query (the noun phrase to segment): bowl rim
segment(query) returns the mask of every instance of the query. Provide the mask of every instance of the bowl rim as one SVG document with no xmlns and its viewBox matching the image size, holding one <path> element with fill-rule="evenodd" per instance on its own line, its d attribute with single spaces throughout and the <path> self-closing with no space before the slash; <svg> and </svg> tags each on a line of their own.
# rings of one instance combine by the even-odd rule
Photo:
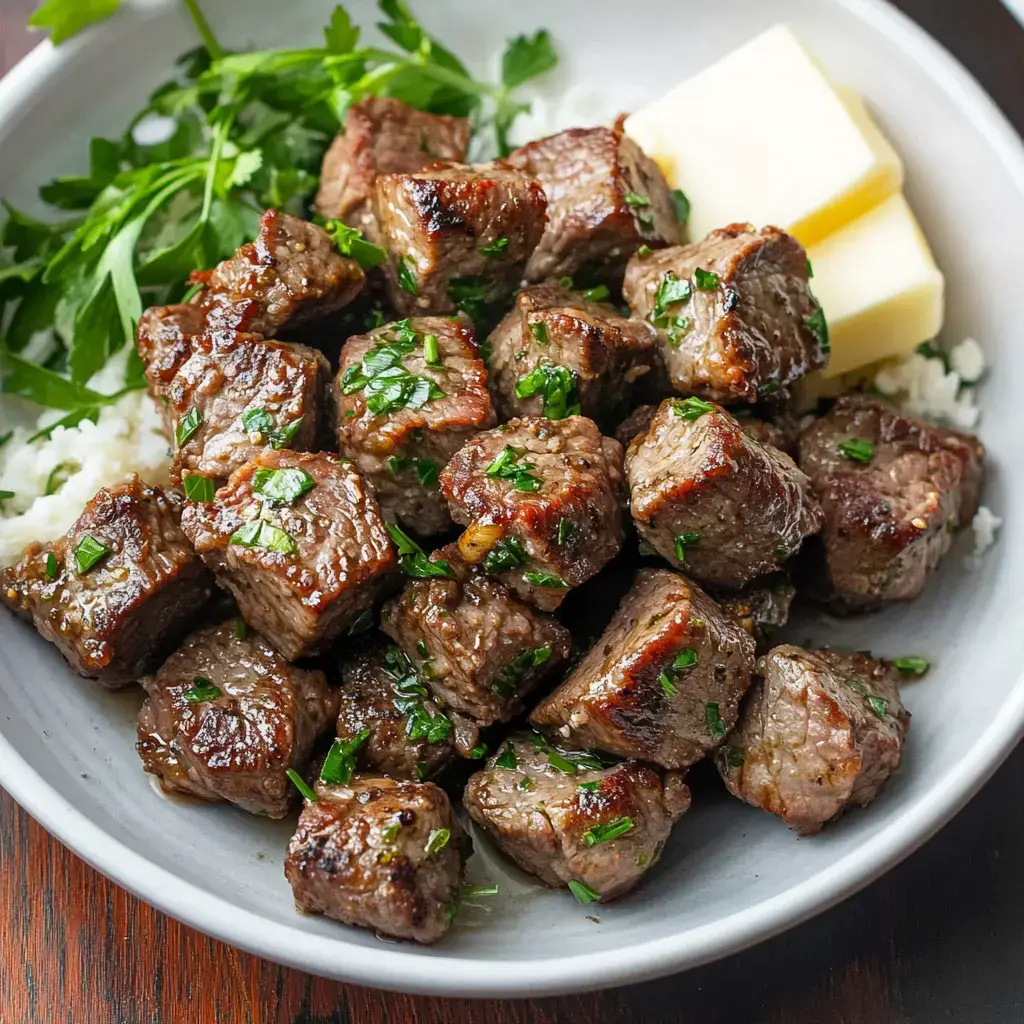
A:
<svg viewBox="0 0 1024 1024">
<path fill-rule="evenodd" d="M 704 964 L 742 950 L 782 932 L 831 907 L 872 882 L 917 849 L 953 817 L 986 782 L 1024 736 L 1024 676 L 1022 672 L 994 721 L 970 749 L 895 821 L 804 882 L 718 920 L 672 935 L 614 950 L 566 956 L 551 960 L 492 960 L 424 955 L 413 947 L 369 946 L 347 943 L 344 930 L 336 936 L 313 935 L 295 926 L 272 921 L 196 886 L 130 849 L 86 816 L 29 765 L 0 731 L 0 785 L 53 836 L 114 882 L 183 923 L 251 953 L 303 971 L 342 981 L 412 993 L 461 997 L 519 997 L 564 994 L 644 981 Z M 834 0 L 837 4 L 894 42 L 967 114 L 1024 195 L 1024 144 L 1002 111 L 961 63 L 910 18 L 882 0 Z M 0 120 L 21 108 L 28 98 L 74 56 L 102 48 L 107 26 L 99 26 L 57 49 L 44 40 L 0 81 Z"/>
</svg>

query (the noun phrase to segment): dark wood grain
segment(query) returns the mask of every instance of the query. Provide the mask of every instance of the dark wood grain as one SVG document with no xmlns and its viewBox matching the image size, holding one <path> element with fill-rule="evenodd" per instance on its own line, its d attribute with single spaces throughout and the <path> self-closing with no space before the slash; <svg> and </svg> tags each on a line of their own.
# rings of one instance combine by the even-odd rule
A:
<svg viewBox="0 0 1024 1024">
<path fill-rule="evenodd" d="M 491 1021 L 501 1024 L 668 1022 L 798 1024 L 893 1024 L 912 1021 L 997 1022 L 1023 1020 L 1024 819 L 1017 806 L 1024 787 L 1024 749 L 1020 749 L 964 812 L 924 848 L 870 888 L 823 916 L 755 949 L 710 966 L 655 983 L 605 993 L 535 1001 L 477 1002 L 404 997 L 325 981 L 248 956 L 182 926 L 117 888 L 57 843 L 0 791 L 0 1024 L 380 1024 Z M 899 5 L 956 53 L 1024 131 L 1024 33 L 996 0 L 901 0 Z M 32 0 L 0 0 L 0 71 L 7 69 L 33 42 L 23 28 Z"/>
</svg>

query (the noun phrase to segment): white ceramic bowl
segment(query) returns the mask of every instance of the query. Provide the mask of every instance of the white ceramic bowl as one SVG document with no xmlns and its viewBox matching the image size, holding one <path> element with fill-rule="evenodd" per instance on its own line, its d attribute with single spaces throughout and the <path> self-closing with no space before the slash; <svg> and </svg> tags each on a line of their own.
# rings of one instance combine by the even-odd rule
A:
<svg viewBox="0 0 1024 1024">
<path fill-rule="evenodd" d="M 910 195 L 948 277 L 950 339 L 977 336 L 996 367 L 983 391 L 983 436 L 990 453 L 986 500 L 1009 524 L 980 573 L 963 570 L 971 538 L 963 536 L 921 601 L 836 628 L 816 622 L 798 633 L 887 654 L 926 653 L 937 667 L 904 695 L 914 717 L 903 769 L 869 810 L 851 814 L 817 838 L 799 841 L 776 820 L 707 789 L 677 828 L 661 863 L 639 891 L 615 906 L 582 908 L 565 892 L 541 891 L 485 849 L 472 862 L 473 878 L 499 880 L 503 894 L 467 914 L 450 936 L 431 950 L 380 942 L 367 933 L 296 913 L 280 867 L 291 823 L 268 823 L 225 807 L 189 807 L 156 797 L 132 749 L 140 690 L 112 696 L 70 674 L 54 649 L 6 615 L 0 616 L 0 783 L 54 834 L 108 876 L 179 919 L 252 952 L 320 974 L 380 987 L 455 995 L 537 995 L 637 981 L 720 957 L 789 927 L 856 891 L 922 843 L 965 803 L 1018 741 L 1024 726 L 1024 636 L 1020 582 L 1024 571 L 1024 493 L 1011 468 L 1020 461 L 1024 345 L 1020 341 L 1024 150 L 1004 118 L 959 65 L 905 18 L 877 0 L 643 0 L 629 6 L 588 0 L 498 2 L 421 0 L 419 9 L 437 34 L 480 66 L 507 35 L 546 25 L 561 43 L 567 80 L 598 82 L 627 110 L 780 19 L 790 22 L 835 78 L 863 92 L 907 161 Z M 26 202 L 44 177 L 82 169 L 90 134 L 117 132 L 194 37 L 178 3 L 143 4 L 58 52 L 42 46 L 0 84 L 0 195 Z M 204 1 L 217 31 L 231 46 L 309 43 L 326 19 L 330 0 Z M 349 5 L 360 22 L 373 22 L 369 1 Z"/>
</svg>

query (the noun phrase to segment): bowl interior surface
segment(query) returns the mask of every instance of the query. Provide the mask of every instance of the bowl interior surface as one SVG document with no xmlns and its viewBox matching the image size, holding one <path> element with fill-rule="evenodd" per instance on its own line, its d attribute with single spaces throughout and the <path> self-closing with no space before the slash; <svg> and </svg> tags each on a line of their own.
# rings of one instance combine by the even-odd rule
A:
<svg viewBox="0 0 1024 1024">
<path fill-rule="evenodd" d="M 1022 235 L 1010 226 L 1024 220 L 1024 159 L 1019 142 L 983 93 L 940 49 L 894 11 L 871 0 L 640 0 L 624 18 L 618 6 L 586 0 L 506 4 L 433 0 L 415 5 L 427 25 L 478 72 L 488 72 L 504 37 L 546 25 L 558 42 L 563 60 L 553 88 L 591 84 L 624 111 L 637 106 L 779 20 L 789 22 L 836 81 L 861 91 L 906 160 L 909 195 L 948 279 L 947 341 L 977 337 L 995 368 L 981 390 L 982 436 L 989 453 L 985 502 L 1010 523 L 978 572 L 964 567 L 973 540 L 966 530 L 919 602 L 848 623 L 807 620 L 787 634 L 797 643 L 820 641 L 890 656 L 925 654 L 935 668 L 904 691 L 914 719 L 902 769 L 868 811 L 852 813 L 813 840 L 799 840 L 776 821 L 703 784 L 693 809 L 676 829 L 661 862 L 637 892 L 614 906 L 583 908 L 566 893 L 543 890 L 480 845 L 471 863 L 471 881 L 498 881 L 502 894 L 467 909 L 448 939 L 428 950 L 382 943 L 369 934 L 295 913 L 281 865 L 292 822 L 270 823 L 229 809 L 159 799 L 140 767 L 133 743 L 141 689 L 110 695 L 71 674 L 55 650 L 9 616 L 0 616 L 0 783 L 61 838 L 107 874 L 179 918 L 256 952 L 319 973 L 385 987 L 453 994 L 538 994 L 622 983 L 701 963 L 764 937 L 845 896 L 909 852 L 961 806 L 1017 741 L 1024 725 L 1024 650 L 1019 583 L 1024 556 L 1022 481 L 1008 472 L 1018 454 L 1020 416 L 1013 386 L 1024 380 L 1024 347 L 1018 343 Z M 90 135 L 117 133 L 195 38 L 178 4 L 146 2 L 59 53 L 39 52 L 0 91 L 0 194 L 32 210 L 39 181 L 82 170 Z M 322 0 L 247 0 L 244 20 L 231 0 L 203 0 L 217 33 L 230 47 L 309 44 L 317 38 L 331 5 Z M 357 23 L 372 25 L 375 10 L 368 1 L 347 4 Z M 800 117 L 799 96 L 779 117 Z"/>
</svg>

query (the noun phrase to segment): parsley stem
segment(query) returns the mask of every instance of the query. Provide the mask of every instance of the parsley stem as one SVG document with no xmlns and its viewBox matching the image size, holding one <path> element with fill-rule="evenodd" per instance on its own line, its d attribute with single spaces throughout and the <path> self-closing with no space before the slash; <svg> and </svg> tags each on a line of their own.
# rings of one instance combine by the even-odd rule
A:
<svg viewBox="0 0 1024 1024">
<path fill-rule="evenodd" d="M 205 16 L 198 6 L 197 0 L 182 0 L 188 10 L 208 52 L 212 60 L 217 61 L 224 57 L 224 51 L 215 37 Z"/>
</svg>

